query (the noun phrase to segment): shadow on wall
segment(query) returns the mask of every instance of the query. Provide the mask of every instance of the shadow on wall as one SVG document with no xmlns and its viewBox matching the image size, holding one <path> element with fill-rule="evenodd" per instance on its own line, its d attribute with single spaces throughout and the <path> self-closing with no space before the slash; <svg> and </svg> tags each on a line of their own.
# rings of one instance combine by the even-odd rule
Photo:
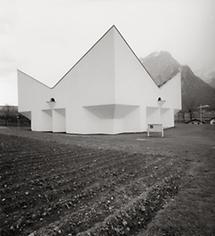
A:
<svg viewBox="0 0 215 236">
<path fill-rule="evenodd" d="M 95 116 L 101 119 L 119 119 L 125 117 L 132 112 L 138 108 L 140 106 L 135 105 L 131 105 L 113 104 L 103 105 L 89 106 L 85 106 L 83 107 Z"/>
</svg>

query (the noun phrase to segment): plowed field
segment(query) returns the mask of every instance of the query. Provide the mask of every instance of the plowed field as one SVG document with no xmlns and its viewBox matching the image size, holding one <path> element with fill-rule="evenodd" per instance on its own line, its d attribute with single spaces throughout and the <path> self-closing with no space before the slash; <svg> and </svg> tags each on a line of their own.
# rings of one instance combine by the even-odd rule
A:
<svg viewBox="0 0 215 236">
<path fill-rule="evenodd" d="M 64 144 L 63 140 L 70 139 L 65 135 L 59 134 L 59 141 L 57 135 L 34 133 L 22 131 L 18 137 L 14 130 L 9 134 L 0 133 L 0 179 L 1 183 L 0 190 L 0 221 L 1 235 L 82 235 L 135 235 L 146 230 L 149 224 L 151 232 L 155 227 L 151 225 L 155 217 L 169 205 L 189 181 L 189 176 L 194 167 L 193 163 L 199 162 L 195 156 L 200 148 L 196 152 L 193 145 L 189 151 L 189 146 L 176 144 L 172 149 L 167 147 L 175 145 L 171 138 L 161 141 L 160 137 L 149 140 L 157 145 L 154 152 L 152 143 L 147 146 L 144 140 L 136 138 L 129 143 L 127 136 L 91 136 L 96 142 L 87 141 L 87 145 L 77 140 L 84 137 L 74 136 L 75 142 Z M 114 143 L 115 147 L 111 148 L 111 140 L 117 137 Z M 102 143 L 110 143 L 109 147 L 103 147 Z M 185 150 L 174 151 L 174 148 L 179 149 L 179 146 Z M 141 151 L 141 145 L 146 146 Z M 180 157 L 181 153 L 188 154 Z M 122 144 L 125 137 L 126 143 Z M 98 145 L 98 139 L 102 140 Z M 124 144 L 127 148 L 123 148 Z"/>
</svg>

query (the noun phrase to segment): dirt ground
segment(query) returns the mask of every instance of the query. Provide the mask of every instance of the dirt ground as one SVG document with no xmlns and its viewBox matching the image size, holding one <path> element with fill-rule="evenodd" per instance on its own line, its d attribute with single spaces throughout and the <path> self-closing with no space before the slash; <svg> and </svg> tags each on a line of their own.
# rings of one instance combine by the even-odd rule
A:
<svg viewBox="0 0 215 236">
<path fill-rule="evenodd" d="M 146 235 L 151 236 L 172 235 L 215 235 L 215 127 L 207 125 L 177 125 L 176 128 L 166 130 L 164 139 L 157 135 L 148 138 L 145 133 L 112 135 L 76 135 L 33 132 L 22 128 L 0 128 L 0 230 L 0 235 L 28 235 L 32 236 L 41 235 Z"/>
</svg>

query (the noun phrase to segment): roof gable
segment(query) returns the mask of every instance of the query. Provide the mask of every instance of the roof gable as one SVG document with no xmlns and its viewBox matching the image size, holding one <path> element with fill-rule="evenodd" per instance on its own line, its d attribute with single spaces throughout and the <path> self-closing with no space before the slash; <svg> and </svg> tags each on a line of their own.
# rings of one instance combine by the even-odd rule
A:
<svg viewBox="0 0 215 236">
<path fill-rule="evenodd" d="M 133 50 L 125 39 L 115 25 L 114 25 L 110 27 L 102 36 L 85 54 L 70 68 L 62 77 L 53 87 L 50 87 L 36 79 L 31 76 L 27 75 L 30 76 L 28 77 L 36 81 L 49 88 L 49 89 L 53 89 L 63 81 L 63 80 L 69 73 L 70 72 L 93 50 L 97 44 L 101 41 L 113 30 L 121 37 L 123 41 L 134 56 L 136 58 L 137 62 L 138 63 L 142 66 L 143 70 L 145 70 L 149 76 L 153 81 L 157 87 L 160 87 L 164 84 L 160 85 L 159 85 L 149 72 L 141 61 L 137 56 Z M 23 73 L 28 75 L 20 70 L 17 71 Z"/>
</svg>

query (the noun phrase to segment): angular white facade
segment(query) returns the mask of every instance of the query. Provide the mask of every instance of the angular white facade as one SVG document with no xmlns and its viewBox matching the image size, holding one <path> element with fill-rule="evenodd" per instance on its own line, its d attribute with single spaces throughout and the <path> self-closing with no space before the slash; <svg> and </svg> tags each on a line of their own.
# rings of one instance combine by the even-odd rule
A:
<svg viewBox="0 0 215 236">
<path fill-rule="evenodd" d="M 114 25 L 112 26 L 92 48 L 77 62 L 52 89 L 24 73 L 18 70 L 18 99 L 19 111 L 31 119 L 31 128 L 35 131 L 46 131 L 89 134 L 94 133 L 103 133 L 112 134 L 126 132 L 141 132 L 147 130 L 147 124 L 156 123 L 163 123 L 165 128 L 174 126 L 174 112 L 181 110 L 181 82 L 180 73 L 167 82 L 159 88 Z M 158 103 L 158 97 L 165 101 L 161 107 Z"/>
</svg>

